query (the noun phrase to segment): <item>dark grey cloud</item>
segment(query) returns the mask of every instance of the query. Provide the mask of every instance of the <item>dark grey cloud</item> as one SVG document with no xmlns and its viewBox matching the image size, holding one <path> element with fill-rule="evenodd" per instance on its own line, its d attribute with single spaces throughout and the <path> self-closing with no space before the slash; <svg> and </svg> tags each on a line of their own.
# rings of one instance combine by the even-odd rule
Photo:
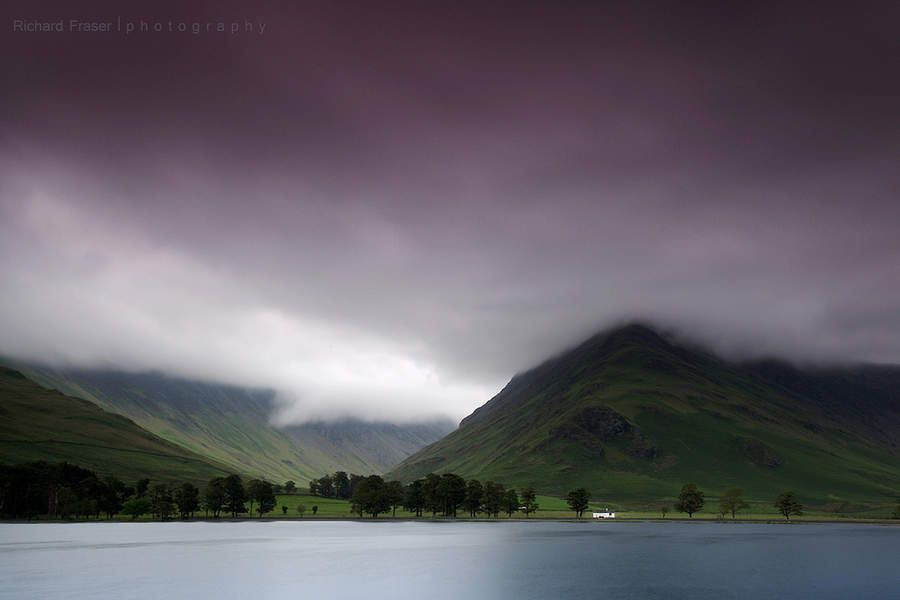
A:
<svg viewBox="0 0 900 600">
<path fill-rule="evenodd" d="M 636 317 L 672 324 L 726 351 L 746 355 L 775 353 L 802 359 L 900 361 L 900 216 L 898 162 L 897 8 L 887 3 L 852 8 L 792 5 L 735 8 L 524 3 L 400 3 L 380 8 L 328 2 L 254 7 L 215 3 L 130 6 L 9 5 L 5 19 L 87 18 L 266 22 L 265 34 L 46 34 L 8 32 L 0 42 L 4 71 L 0 166 L 0 353 L 78 364 L 163 369 L 187 375 L 277 388 L 285 402 L 284 420 L 350 414 L 371 418 L 461 415 L 490 397 L 510 376 L 609 323 Z"/>
</svg>

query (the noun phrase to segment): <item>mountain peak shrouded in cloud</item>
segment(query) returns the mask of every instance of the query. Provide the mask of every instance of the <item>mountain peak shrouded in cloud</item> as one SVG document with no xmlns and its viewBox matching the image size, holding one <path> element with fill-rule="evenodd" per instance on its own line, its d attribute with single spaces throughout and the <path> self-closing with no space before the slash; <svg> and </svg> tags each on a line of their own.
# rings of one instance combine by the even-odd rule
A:
<svg viewBox="0 0 900 600">
<path fill-rule="evenodd" d="M 688 8 L 535 3 L 402 3 L 383 8 L 314 3 L 300 7 L 194 3 L 125 8 L 119 3 L 96 3 L 88 16 L 67 3 L 12 3 L 4 6 L 4 19 L 169 19 L 266 23 L 264 34 L 9 32 L 0 40 L 5 77 L 0 126 L 0 355 L 72 366 L 151 370 L 221 382 L 277 389 L 285 421 L 343 418 L 421 420 L 442 414 L 460 418 L 492 396 L 510 377 L 597 330 L 633 317 L 672 325 L 731 355 L 900 362 L 900 216 L 897 135 L 900 88 L 895 72 L 897 7 L 887 3 L 850 14 L 840 7 L 798 5 Z"/>
</svg>

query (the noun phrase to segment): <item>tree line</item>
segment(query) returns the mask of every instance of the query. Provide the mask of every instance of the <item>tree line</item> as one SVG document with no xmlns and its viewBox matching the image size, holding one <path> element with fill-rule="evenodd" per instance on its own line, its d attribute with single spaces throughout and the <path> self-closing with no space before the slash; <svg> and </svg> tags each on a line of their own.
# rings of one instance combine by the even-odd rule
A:
<svg viewBox="0 0 900 600">
<path fill-rule="evenodd" d="M 176 518 L 191 519 L 201 509 L 209 516 L 252 514 L 265 515 L 276 507 L 275 485 L 260 479 L 253 479 L 245 484 L 239 475 L 213 478 L 202 490 L 189 481 L 180 484 L 158 483 L 152 485 L 149 478 L 140 479 L 130 486 L 114 476 L 100 477 L 94 471 L 66 462 L 55 464 L 39 461 L 12 466 L 0 464 L 0 516 L 13 519 L 31 519 L 43 514 L 53 518 L 99 519 L 104 514 L 109 520 L 118 513 L 136 519 L 146 514 L 161 520 Z"/>
<path fill-rule="evenodd" d="M 455 473 L 435 474 L 431 473 L 406 485 L 399 481 L 385 481 L 381 476 L 375 475 L 359 478 L 351 488 L 351 511 L 361 517 L 368 515 L 374 518 L 381 514 L 391 513 L 396 516 L 396 510 L 401 507 L 419 517 L 428 512 L 433 517 L 441 516 L 455 518 L 462 512 L 472 518 L 480 514 L 496 518 L 502 513 L 508 517 L 517 512 L 523 512 L 527 517 L 539 509 L 534 488 L 528 487 L 517 490 L 492 481 L 467 480 Z"/>
<path fill-rule="evenodd" d="M 683 486 L 673 506 L 677 511 L 688 514 L 690 519 L 705 506 L 705 494 L 693 483 L 688 483 Z M 727 490 L 719 497 L 718 514 L 723 519 L 730 514 L 731 518 L 735 519 L 737 513 L 750 507 L 749 503 L 744 500 L 742 488 L 732 488 Z M 804 506 L 793 491 L 784 491 L 775 498 L 773 505 L 786 520 L 790 520 L 790 516 L 803 516 Z M 664 519 L 668 512 L 668 507 L 662 507 L 661 512 Z"/>
<path fill-rule="evenodd" d="M 299 492 L 294 481 L 279 485 L 260 479 L 245 481 L 237 474 L 213 478 L 201 489 L 189 481 L 180 484 L 154 483 L 144 477 L 131 486 L 113 476 L 100 477 L 94 471 L 69 463 L 54 464 L 41 461 L 11 466 L 0 464 L 0 516 L 13 519 L 30 519 L 43 514 L 53 518 L 109 518 L 121 514 L 136 519 L 147 514 L 164 521 L 173 518 L 192 519 L 201 510 L 207 519 L 248 514 L 262 517 L 276 509 L 276 494 Z M 352 513 L 361 517 L 395 513 L 400 507 L 420 518 L 424 514 L 455 518 L 461 513 L 473 518 L 482 515 L 493 518 L 522 512 L 527 517 L 539 509 L 534 488 L 507 488 L 501 483 L 464 478 L 455 473 L 431 474 L 406 484 L 396 480 L 387 481 L 377 475 L 363 476 L 339 471 L 310 482 L 310 493 L 317 496 L 349 500 Z M 692 482 L 683 486 L 671 508 L 691 517 L 705 507 L 705 493 Z M 733 520 L 738 513 L 749 508 L 740 488 L 731 488 L 718 497 L 718 514 L 722 518 L 729 514 Z M 793 491 L 784 491 L 775 498 L 774 506 L 785 519 L 803 515 L 804 506 Z M 566 503 L 579 519 L 589 507 L 590 494 L 585 488 L 578 488 L 567 493 Z M 304 504 L 297 504 L 296 509 L 301 518 L 306 511 Z M 891 518 L 900 518 L 899 502 Z M 665 519 L 669 506 L 659 509 Z M 317 514 L 318 506 L 312 505 L 312 514 Z M 281 506 L 282 512 L 287 515 L 288 506 Z"/>
</svg>

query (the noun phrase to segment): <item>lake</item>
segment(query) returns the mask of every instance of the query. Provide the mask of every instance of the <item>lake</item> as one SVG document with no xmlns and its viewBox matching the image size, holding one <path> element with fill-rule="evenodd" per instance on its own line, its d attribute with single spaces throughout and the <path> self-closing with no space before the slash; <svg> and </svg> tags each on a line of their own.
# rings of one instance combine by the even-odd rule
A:
<svg viewBox="0 0 900 600">
<path fill-rule="evenodd" d="M 900 527 L 844 524 L 754 524 L 654 522 L 458 522 L 423 522 L 279 521 L 255 522 L 0 524 L 0 598 L 110 598 L 193 598 L 411 598 L 420 599 L 539 598 L 643 599 L 648 598 L 900 598 Z"/>
</svg>

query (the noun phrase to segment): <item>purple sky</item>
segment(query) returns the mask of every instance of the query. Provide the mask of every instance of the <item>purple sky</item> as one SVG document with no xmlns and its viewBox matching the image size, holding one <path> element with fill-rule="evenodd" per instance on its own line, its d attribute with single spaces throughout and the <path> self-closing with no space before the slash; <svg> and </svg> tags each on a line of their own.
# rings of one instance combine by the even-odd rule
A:
<svg viewBox="0 0 900 600">
<path fill-rule="evenodd" d="M 900 134 L 899 11 L 895 3 L 678 8 L 678 3 L 630 5 L 572 2 L 429 2 L 238 5 L 226 3 L 91 4 L 12 2 L 4 3 L 0 54 L 4 75 L 0 115 L 0 354 L 78 365 L 150 369 L 241 384 L 274 386 L 284 402 L 284 421 L 349 414 L 378 419 L 419 419 L 437 415 L 463 416 L 488 399 L 514 374 L 608 324 L 635 317 L 655 319 L 737 355 L 779 354 L 800 359 L 900 362 Z M 112 22 L 110 33 L 14 32 L 15 23 L 74 19 Z M 120 22 L 185 25 L 187 32 L 117 32 Z M 190 33 L 192 26 L 247 21 L 255 31 Z"/>
</svg>

